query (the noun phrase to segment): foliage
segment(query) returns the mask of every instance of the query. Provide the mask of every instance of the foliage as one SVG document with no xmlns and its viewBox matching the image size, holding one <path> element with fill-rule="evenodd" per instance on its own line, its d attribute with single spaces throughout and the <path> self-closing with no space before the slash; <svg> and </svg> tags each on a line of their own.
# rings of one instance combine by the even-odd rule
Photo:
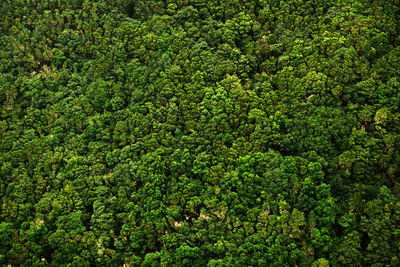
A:
<svg viewBox="0 0 400 267">
<path fill-rule="evenodd" d="M 2 1 L 0 7 L 0 264 L 16 266 L 380 266 L 398 266 L 400 257 L 400 90 L 400 17 L 398 1 L 305 1 L 230 0 L 226 1 L 95 0 L 32 0 L 28 1 Z"/>
</svg>

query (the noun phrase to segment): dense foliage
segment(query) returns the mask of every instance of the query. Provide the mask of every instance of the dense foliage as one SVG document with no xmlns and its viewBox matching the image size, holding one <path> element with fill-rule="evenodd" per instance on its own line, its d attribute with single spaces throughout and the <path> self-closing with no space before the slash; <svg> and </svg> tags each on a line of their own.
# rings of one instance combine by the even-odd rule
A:
<svg viewBox="0 0 400 267">
<path fill-rule="evenodd" d="M 398 266 L 400 257 L 400 6 L 399 0 L 289 0 L 283 1 L 261 0 L 98 0 L 3 0 L 0 7 L 0 264 L 27 266 L 172 266 Z"/>
</svg>

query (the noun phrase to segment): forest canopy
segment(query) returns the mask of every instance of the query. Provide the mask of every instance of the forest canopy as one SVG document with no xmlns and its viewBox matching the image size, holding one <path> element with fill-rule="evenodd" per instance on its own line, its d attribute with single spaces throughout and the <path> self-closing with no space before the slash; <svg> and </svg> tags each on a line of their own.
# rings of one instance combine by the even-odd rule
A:
<svg viewBox="0 0 400 267">
<path fill-rule="evenodd" d="M 0 264 L 15 266 L 358 266 L 400 266 L 400 0 L 284 0 L 207 0 L 5 0 L 0 2 Z"/>
</svg>

